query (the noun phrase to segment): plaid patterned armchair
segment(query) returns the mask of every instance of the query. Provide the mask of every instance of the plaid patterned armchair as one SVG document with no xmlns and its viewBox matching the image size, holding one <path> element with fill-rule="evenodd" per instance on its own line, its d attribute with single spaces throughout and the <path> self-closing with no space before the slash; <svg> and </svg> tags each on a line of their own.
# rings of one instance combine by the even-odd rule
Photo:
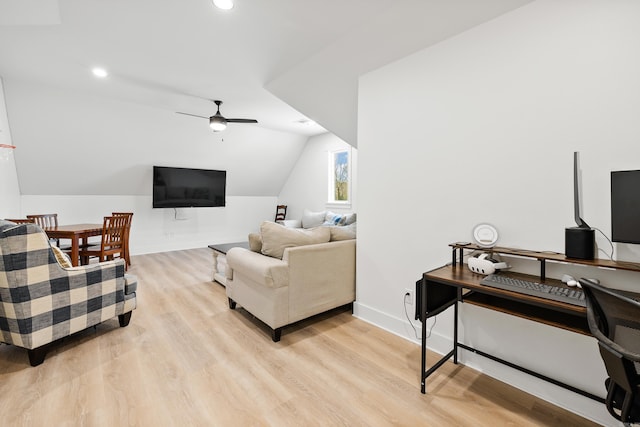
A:
<svg viewBox="0 0 640 427">
<path fill-rule="evenodd" d="M 46 356 L 47 344 L 117 316 L 121 327 L 128 325 L 132 311 L 136 306 L 136 285 L 135 276 L 125 275 L 124 260 L 119 260 L 84 266 L 64 268 L 60 265 L 44 231 L 35 224 L 17 224 L 0 219 L 0 341 L 27 349 L 32 367 L 41 364 Z"/>
</svg>

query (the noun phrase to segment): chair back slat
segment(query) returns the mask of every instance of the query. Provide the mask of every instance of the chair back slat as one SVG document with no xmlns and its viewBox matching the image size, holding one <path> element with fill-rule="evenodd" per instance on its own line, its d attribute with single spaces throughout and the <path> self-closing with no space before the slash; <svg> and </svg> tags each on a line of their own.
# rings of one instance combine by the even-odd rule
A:
<svg viewBox="0 0 640 427">
<path fill-rule="evenodd" d="M 122 216 L 126 217 L 126 224 L 124 238 L 124 247 L 123 245 L 124 253 L 124 257 L 126 261 L 127 265 L 131 265 L 130 257 L 129 240 L 131 226 L 133 214 L 133 212 L 112 212 L 112 216 Z"/>
<path fill-rule="evenodd" d="M 124 216 L 126 219 L 126 228 L 129 229 L 131 225 L 133 213 L 131 212 L 112 212 L 112 216 Z"/>
<path fill-rule="evenodd" d="M 58 227 L 58 222 L 57 213 L 52 214 L 42 214 L 26 215 L 27 219 L 33 219 L 36 224 L 42 228 Z"/>
<path fill-rule="evenodd" d="M 123 248 L 126 229 L 127 218 L 125 216 L 117 215 L 115 216 L 110 216 L 104 217 L 103 229 L 101 245 L 101 249 L 103 252 L 107 251 L 111 251 Z"/>
</svg>

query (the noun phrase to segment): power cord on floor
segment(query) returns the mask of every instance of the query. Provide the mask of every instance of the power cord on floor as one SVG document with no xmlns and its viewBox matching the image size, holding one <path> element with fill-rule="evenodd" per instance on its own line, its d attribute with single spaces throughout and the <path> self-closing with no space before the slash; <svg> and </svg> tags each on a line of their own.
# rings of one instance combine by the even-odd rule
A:
<svg viewBox="0 0 640 427">
<path fill-rule="evenodd" d="M 407 297 L 411 297 L 411 295 L 408 291 L 404 294 L 403 301 L 405 315 L 414 332 L 415 339 L 417 340 L 421 340 L 421 337 L 418 337 L 417 329 L 411 320 L 408 314 L 407 309 Z M 437 316 L 434 316 L 433 320 L 434 319 L 433 323 L 427 332 L 426 338 L 429 338 L 433 329 L 436 324 L 437 320 Z"/>
</svg>

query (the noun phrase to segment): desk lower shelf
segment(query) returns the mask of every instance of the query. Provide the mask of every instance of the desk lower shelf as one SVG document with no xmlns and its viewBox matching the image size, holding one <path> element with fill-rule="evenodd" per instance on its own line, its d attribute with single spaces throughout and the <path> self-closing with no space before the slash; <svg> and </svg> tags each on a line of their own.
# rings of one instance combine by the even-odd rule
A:
<svg viewBox="0 0 640 427">
<path fill-rule="evenodd" d="M 587 320 L 585 316 L 567 313 L 562 312 L 506 299 L 472 291 L 465 294 L 463 298 L 463 302 L 523 318 L 585 335 L 591 335 L 589 331 Z"/>
</svg>

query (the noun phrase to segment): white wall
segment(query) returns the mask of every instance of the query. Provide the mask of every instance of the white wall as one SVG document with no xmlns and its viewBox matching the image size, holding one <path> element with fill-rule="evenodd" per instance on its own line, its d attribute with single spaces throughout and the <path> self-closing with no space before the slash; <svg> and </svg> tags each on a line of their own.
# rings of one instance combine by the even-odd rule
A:
<svg viewBox="0 0 640 427">
<path fill-rule="evenodd" d="M 177 103 L 168 108 L 154 107 L 126 99 L 115 99 L 90 92 L 82 93 L 68 89 L 12 77 L 5 79 L 6 103 L 13 139 L 20 148 L 16 154 L 16 162 L 22 195 L 151 195 L 152 165 L 212 169 L 223 169 L 227 171 L 227 196 L 276 197 L 305 145 L 307 136 L 268 129 L 261 124 L 232 124 L 222 133 L 211 132 L 206 119 L 175 113 L 181 111 L 204 115 L 215 112 L 215 105 L 204 99 L 201 112 L 181 108 Z M 163 92 L 158 93 L 158 103 L 162 106 Z M 45 178 L 53 171 L 56 179 Z"/>
<path fill-rule="evenodd" d="M 0 164 L 0 174 L 7 174 L 14 180 L 0 181 L 0 217 L 23 216 L 29 214 L 57 212 L 60 224 L 81 223 L 102 223 L 103 217 L 114 211 L 134 211 L 131 235 L 131 251 L 133 255 L 206 246 L 212 244 L 247 240 L 248 232 L 257 231 L 262 220 L 273 219 L 278 194 L 306 144 L 307 136 L 287 133 L 252 125 L 230 126 L 224 133 L 213 134 L 204 120 L 126 100 L 113 100 L 13 78 L 6 83 L 8 117 L 12 119 L 13 136 L 18 145 L 15 166 L 11 162 L 12 171 Z M 178 220 L 173 209 L 151 209 L 152 165 L 222 169 L 227 171 L 227 207 L 178 209 Z M 35 127 L 33 119 L 34 104 L 47 113 L 40 116 Z M 4 201 L 12 194 L 11 203 Z"/>
<path fill-rule="evenodd" d="M 328 153 L 335 150 L 349 148 L 348 144 L 331 134 L 327 133 L 309 139 L 283 187 L 279 197 L 249 197 L 227 196 L 227 206 L 223 208 L 206 208 L 178 209 L 177 213 L 172 209 L 152 209 L 151 196 L 129 195 L 110 196 L 84 195 L 75 196 L 63 195 L 50 196 L 44 195 L 25 195 L 21 196 L 22 210 L 17 215 L 57 211 L 60 223 L 101 223 L 103 217 L 114 211 L 133 211 L 134 215 L 131 233 L 131 250 L 133 255 L 147 253 L 202 247 L 215 243 L 223 243 L 246 240 L 248 232 L 258 232 L 260 223 L 265 220 L 273 220 L 276 205 L 280 203 L 288 204 L 287 219 L 300 219 L 305 208 L 315 211 L 329 209 L 335 212 L 356 212 L 357 190 L 357 150 L 352 148 L 352 202 L 350 207 L 342 209 L 327 205 Z"/>
<path fill-rule="evenodd" d="M 0 218 L 10 218 L 19 217 L 20 213 L 20 194 L 13 150 L 0 149 Z M 7 117 L 3 86 L 3 82 L 0 78 L 0 144 L 13 145 Z"/>
<path fill-rule="evenodd" d="M 283 187 L 278 198 L 280 204 L 288 205 L 287 219 L 301 219 L 304 208 L 314 211 L 330 210 L 337 213 L 344 212 L 357 212 L 357 188 L 358 150 L 331 133 L 326 133 L 309 139 L 303 151 Z M 349 206 L 339 207 L 327 204 L 328 198 L 328 186 L 329 152 L 351 148 L 352 173 L 351 190 L 351 202 Z"/>
<path fill-rule="evenodd" d="M 266 219 L 273 219 L 277 197 L 227 197 L 226 206 L 222 208 L 153 209 L 151 196 L 35 196 L 23 195 L 22 200 L 22 209 L 23 215 L 34 213 L 57 212 L 60 224 L 85 223 L 102 223 L 103 217 L 114 211 L 134 212 L 130 240 L 132 255 L 204 247 L 210 244 L 246 241 L 248 233 L 257 231 L 261 222 Z"/>
<path fill-rule="evenodd" d="M 640 2 L 600 0 L 540 0 L 362 77 L 359 88 L 359 208 L 356 315 L 415 341 L 403 310 L 404 288 L 411 288 L 422 273 L 450 261 L 449 242 L 471 239 L 472 226 L 481 222 L 492 222 L 501 233 L 500 245 L 564 252 L 564 228 L 573 225 L 572 188 L 572 151 L 582 153 L 584 219 L 610 235 L 610 212 L 609 175 L 612 170 L 640 169 L 640 79 Z M 594 339 L 463 304 L 462 341 L 603 396 L 605 372 Z M 614 426 L 603 405 L 555 387 L 482 358 L 464 355 L 461 361 L 601 423 Z M 638 290 L 638 275 L 559 265 L 547 273 L 558 278 L 564 271 L 580 277 L 597 277 L 612 286 Z M 430 344 L 441 352 L 451 336 L 451 314 L 439 315 Z M 617 244 L 619 257 L 640 262 L 638 247 Z M 608 251 L 608 243 L 599 235 L 598 245 Z"/>
</svg>

